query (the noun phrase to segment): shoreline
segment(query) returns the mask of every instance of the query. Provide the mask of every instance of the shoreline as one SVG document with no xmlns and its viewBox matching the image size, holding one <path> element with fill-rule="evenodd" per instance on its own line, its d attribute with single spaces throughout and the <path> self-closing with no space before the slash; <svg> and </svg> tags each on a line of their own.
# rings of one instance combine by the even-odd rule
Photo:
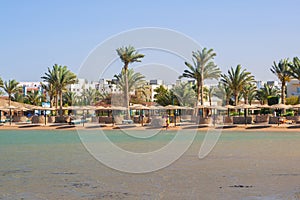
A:
<svg viewBox="0 0 300 200">
<path fill-rule="evenodd" d="M 112 126 L 111 124 L 108 125 L 92 123 L 87 123 L 83 126 L 82 124 L 72 125 L 66 124 L 68 123 L 62 124 L 56 124 L 56 123 L 44 125 L 45 124 L 30 124 L 26 123 L 22 124 L 23 123 L 13 124 L 12 125 L 4 124 L 0 127 L 0 131 L 3 130 L 64 130 L 68 131 L 73 130 L 71 131 L 78 130 L 103 130 L 107 131 L 112 130 L 121 130 L 123 129 L 137 131 L 153 130 L 176 131 L 181 131 L 179 130 L 188 131 L 199 131 L 218 130 L 227 131 L 234 132 L 232 131 L 253 132 L 257 131 L 262 132 L 300 132 L 300 125 L 288 125 L 284 124 L 276 125 L 265 124 L 249 125 L 222 125 L 217 126 L 203 125 L 199 125 L 193 124 L 177 126 L 171 125 L 167 130 L 164 127 L 160 128 L 155 128 L 148 126 L 142 126 L 139 124 L 120 125 L 116 125 Z"/>
</svg>

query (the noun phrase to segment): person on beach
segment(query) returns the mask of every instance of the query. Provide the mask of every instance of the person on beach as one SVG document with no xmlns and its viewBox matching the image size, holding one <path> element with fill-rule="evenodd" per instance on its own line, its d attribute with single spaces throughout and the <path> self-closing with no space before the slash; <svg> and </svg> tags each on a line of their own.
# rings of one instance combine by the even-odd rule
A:
<svg viewBox="0 0 300 200">
<path fill-rule="evenodd" d="M 167 114 L 166 119 L 166 131 L 168 129 L 170 122 L 169 116 Z"/>
</svg>

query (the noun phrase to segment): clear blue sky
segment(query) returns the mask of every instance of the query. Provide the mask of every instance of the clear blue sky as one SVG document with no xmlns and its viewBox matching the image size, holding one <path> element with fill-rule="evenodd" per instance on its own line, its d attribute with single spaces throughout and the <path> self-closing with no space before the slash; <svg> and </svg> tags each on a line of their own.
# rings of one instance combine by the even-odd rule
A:
<svg viewBox="0 0 300 200">
<path fill-rule="evenodd" d="M 300 56 L 300 16 L 299 12 L 300 2 L 296 0 L 281 1 L 277 0 L 227 1 L 149 1 L 90 1 L 76 1 L 72 0 L 58 1 L 37 1 L 1 0 L 0 5 L 0 77 L 5 80 L 13 78 L 21 81 L 32 80 L 39 81 L 44 72 L 55 63 L 66 65 L 76 73 L 85 58 L 94 47 L 109 37 L 120 32 L 139 27 L 159 27 L 173 29 L 189 36 L 196 40 L 199 44 L 215 50 L 217 54 L 216 61 L 224 73 L 232 66 L 234 67 L 238 64 L 241 64 L 254 74 L 258 80 L 277 79 L 269 70 L 273 61 L 277 61 L 282 58 Z M 178 63 L 184 71 L 184 63 Z"/>
</svg>

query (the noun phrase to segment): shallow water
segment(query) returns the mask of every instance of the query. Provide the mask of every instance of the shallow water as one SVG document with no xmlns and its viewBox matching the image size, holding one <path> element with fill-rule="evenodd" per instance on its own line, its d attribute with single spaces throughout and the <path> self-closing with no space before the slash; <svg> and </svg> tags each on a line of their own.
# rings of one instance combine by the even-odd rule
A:
<svg viewBox="0 0 300 200">
<path fill-rule="evenodd" d="M 205 159 L 201 160 L 197 157 L 201 144 L 205 136 L 205 132 L 198 132 L 192 145 L 186 153 L 171 165 L 159 171 L 143 174 L 132 174 L 120 172 L 106 167 L 89 154 L 82 144 L 76 131 L 37 131 L 0 131 L 0 199 L 298 199 L 300 188 L 300 173 L 298 169 L 300 165 L 300 134 L 279 132 L 274 133 L 266 132 L 224 132 L 213 150 Z M 105 132 L 110 140 L 120 147 L 130 151 L 145 152 L 161 148 L 173 139 L 176 132 L 164 131 L 148 139 L 131 137 L 118 130 Z M 85 131 L 92 142 L 104 142 L 98 140 L 97 133 L 92 131 Z"/>
</svg>

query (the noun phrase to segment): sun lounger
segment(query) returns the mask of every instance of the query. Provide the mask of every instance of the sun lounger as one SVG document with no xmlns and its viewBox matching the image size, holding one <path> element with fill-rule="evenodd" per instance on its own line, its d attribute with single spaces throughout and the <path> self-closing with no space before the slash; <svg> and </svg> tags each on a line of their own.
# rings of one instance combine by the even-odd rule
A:
<svg viewBox="0 0 300 200">
<path fill-rule="evenodd" d="M 122 124 L 133 124 L 133 120 L 122 120 Z"/>
<path fill-rule="evenodd" d="M 83 123 L 87 123 L 89 121 L 85 119 L 78 119 L 76 120 L 71 120 L 69 124 L 74 125 Z"/>
</svg>

